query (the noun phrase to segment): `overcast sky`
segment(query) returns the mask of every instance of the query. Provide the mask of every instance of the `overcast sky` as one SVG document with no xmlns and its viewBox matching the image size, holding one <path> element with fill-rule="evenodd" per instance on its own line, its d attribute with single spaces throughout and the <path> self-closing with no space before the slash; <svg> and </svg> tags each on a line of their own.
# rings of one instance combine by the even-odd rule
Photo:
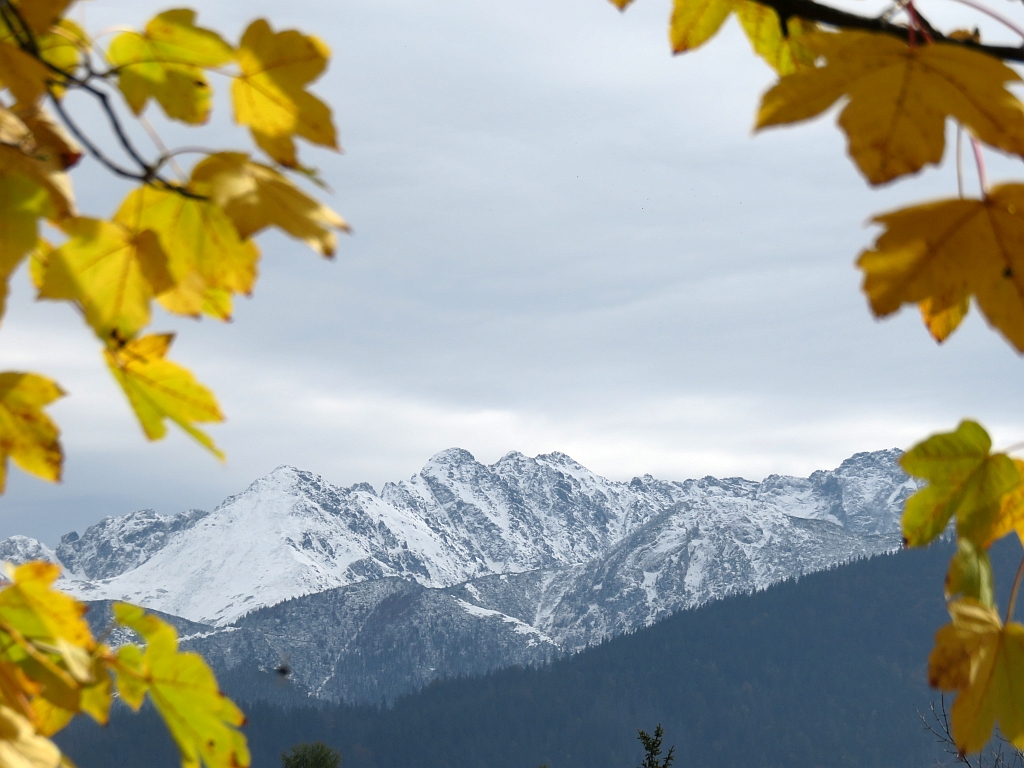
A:
<svg viewBox="0 0 1024 768">
<path fill-rule="evenodd" d="M 834 467 L 853 452 L 908 445 L 931 431 L 952 428 L 963 415 L 982 419 L 1003 444 L 1024 438 L 1019 399 L 1022 363 L 975 313 L 942 349 L 930 340 L 914 311 L 877 323 L 867 310 L 852 261 L 872 239 L 871 213 L 957 191 L 952 164 L 881 190 L 869 190 L 847 158 L 833 113 L 809 125 L 751 135 L 758 95 L 774 81 L 731 23 L 709 47 L 681 58 L 668 55 L 665 1 L 641 0 L 624 15 L 602 0 L 456 0 L 439 4 L 414 0 L 291 0 L 287 2 L 205 3 L 199 20 L 236 37 L 256 14 L 322 36 L 335 53 L 328 73 L 313 89 L 333 106 L 345 153 L 301 148 L 335 191 L 329 201 L 355 228 L 330 263 L 283 236 L 262 237 L 261 280 L 252 299 L 239 301 L 234 323 L 182 321 L 158 311 L 153 329 L 181 331 L 172 354 L 216 390 L 229 421 L 209 431 L 230 457 L 223 466 L 177 431 L 160 444 L 146 443 L 89 334 L 66 305 L 34 302 L 22 274 L 0 334 L 0 366 L 53 375 L 71 395 L 50 410 L 61 426 L 67 457 L 64 483 L 53 487 L 13 469 L 0 504 L 0 537 L 20 532 L 54 544 L 62 533 L 147 506 L 169 514 L 193 507 L 210 508 L 282 463 L 309 469 L 341 485 L 404 479 L 440 450 L 460 445 L 488 464 L 512 449 L 532 455 L 559 449 L 607 477 L 798 474 Z M 108 216 L 127 189 L 86 161 L 74 174 L 83 211 Z M 203 132 L 161 126 L 172 144 L 244 146 L 248 136 L 230 125 L 228 102 L 218 98 L 220 113 Z M 96 0 L 85 7 L 90 30 L 127 22 L 140 26 L 164 4 Z M 1020 175 L 1019 163 L 991 158 L 995 178 Z M 222 98 L 228 82 L 213 80 Z"/>
</svg>

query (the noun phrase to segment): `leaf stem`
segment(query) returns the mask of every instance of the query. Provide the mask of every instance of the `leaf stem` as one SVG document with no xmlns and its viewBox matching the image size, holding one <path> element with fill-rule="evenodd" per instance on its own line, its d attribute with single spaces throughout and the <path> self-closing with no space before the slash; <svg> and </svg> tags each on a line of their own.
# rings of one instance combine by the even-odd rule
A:
<svg viewBox="0 0 1024 768">
<path fill-rule="evenodd" d="M 909 0 L 906 4 L 906 8 L 910 17 L 912 25 L 911 30 L 916 30 L 920 32 L 929 43 L 934 43 L 934 38 L 932 34 L 933 29 L 930 24 L 924 20 L 915 7 L 913 1 Z"/>
<path fill-rule="evenodd" d="M 960 199 L 964 199 L 963 158 L 962 146 L 963 128 L 959 123 L 957 126 L 956 151 L 956 167 L 958 192 Z"/>
<path fill-rule="evenodd" d="M 1024 558 L 1023 556 L 1017 571 L 1014 582 L 1009 602 L 1007 608 L 1004 624 L 1009 624 L 1013 616 L 1015 606 L 1021 581 L 1024 574 Z"/>
<path fill-rule="evenodd" d="M 987 197 L 989 189 L 986 169 L 982 153 L 981 146 L 977 139 L 972 134 L 971 142 L 977 168 L 980 187 L 983 198 Z"/>
</svg>

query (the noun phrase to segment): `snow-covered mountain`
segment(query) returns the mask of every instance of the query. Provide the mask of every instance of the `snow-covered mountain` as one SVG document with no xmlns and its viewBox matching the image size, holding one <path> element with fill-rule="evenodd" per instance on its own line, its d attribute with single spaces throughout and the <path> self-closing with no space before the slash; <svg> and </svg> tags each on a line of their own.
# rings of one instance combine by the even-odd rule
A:
<svg viewBox="0 0 1024 768">
<path fill-rule="evenodd" d="M 899 470 L 896 450 L 857 454 L 837 468 L 802 478 L 771 476 L 760 482 L 710 478 L 671 483 L 646 476 L 625 483 L 604 479 L 560 452 L 530 458 L 515 452 L 486 467 L 465 450 L 451 449 L 436 455 L 409 481 L 385 485 L 379 494 L 366 483 L 341 489 L 308 472 L 282 466 L 214 509 L 162 516 L 148 510 L 102 521 L 83 532 L 66 534 L 55 552 L 24 536 L 0 542 L 0 557 L 16 561 L 43 556 L 65 565 L 62 588 L 88 601 L 127 600 L 187 620 L 192 645 L 227 669 L 247 664 L 270 668 L 282 654 L 290 654 L 297 681 L 316 695 L 339 700 L 379 701 L 418 687 L 433 677 L 474 673 L 509 664 L 540 662 L 734 592 L 763 588 L 779 580 L 896 547 L 902 503 L 917 486 Z"/>
</svg>

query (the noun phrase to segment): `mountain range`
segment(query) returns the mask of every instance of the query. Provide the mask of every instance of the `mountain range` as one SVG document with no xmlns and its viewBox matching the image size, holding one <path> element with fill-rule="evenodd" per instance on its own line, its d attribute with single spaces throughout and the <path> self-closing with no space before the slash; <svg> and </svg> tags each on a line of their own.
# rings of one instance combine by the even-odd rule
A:
<svg viewBox="0 0 1024 768">
<path fill-rule="evenodd" d="M 436 454 L 416 476 L 376 490 L 365 482 L 342 489 L 309 472 L 282 466 L 211 511 L 191 510 L 167 517 L 148 510 L 102 520 L 82 533 L 66 533 L 55 551 L 26 536 L 0 541 L 0 558 L 16 562 L 42 557 L 62 564 L 61 588 L 96 606 L 90 615 L 98 628 L 105 622 L 110 601 L 126 600 L 163 613 L 178 625 L 185 646 L 201 651 L 220 673 L 272 669 L 287 657 L 299 695 L 344 702 L 388 702 L 437 678 L 477 674 L 505 666 L 540 664 L 735 592 L 757 591 L 781 580 L 898 547 L 902 503 L 918 486 L 899 469 L 897 450 L 855 454 L 835 469 L 800 478 L 772 475 L 759 482 L 735 478 L 665 481 L 647 475 L 624 482 L 603 479 L 561 452 L 531 457 L 512 452 L 488 467 L 460 448 Z"/>
</svg>

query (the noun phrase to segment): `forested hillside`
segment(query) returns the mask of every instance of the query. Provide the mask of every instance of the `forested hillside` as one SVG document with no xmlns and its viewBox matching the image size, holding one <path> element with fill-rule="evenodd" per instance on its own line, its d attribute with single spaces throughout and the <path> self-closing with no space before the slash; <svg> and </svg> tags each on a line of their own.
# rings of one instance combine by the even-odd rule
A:
<svg viewBox="0 0 1024 768">
<path fill-rule="evenodd" d="M 248 734 L 256 765 L 277 766 L 280 753 L 298 741 L 324 740 L 341 752 L 345 768 L 513 768 L 631 768 L 642 757 L 635 730 L 664 724 L 666 745 L 675 745 L 678 766 L 747 766 L 790 768 L 821 766 L 932 766 L 939 753 L 917 716 L 929 703 L 924 666 L 933 633 L 945 618 L 939 586 L 951 553 L 948 544 L 929 549 L 875 557 L 692 610 L 541 669 L 511 669 L 481 678 L 440 682 L 399 700 L 392 709 L 338 707 L 278 709 L 261 703 L 248 706 Z M 173 747 L 154 718 L 120 717 L 104 731 L 87 722 L 72 724 L 59 741 L 81 768 L 142 765 L 154 768 L 177 765 Z M 1014 567 L 1021 548 L 1016 542 L 994 548 L 993 559 L 998 574 Z"/>
</svg>

